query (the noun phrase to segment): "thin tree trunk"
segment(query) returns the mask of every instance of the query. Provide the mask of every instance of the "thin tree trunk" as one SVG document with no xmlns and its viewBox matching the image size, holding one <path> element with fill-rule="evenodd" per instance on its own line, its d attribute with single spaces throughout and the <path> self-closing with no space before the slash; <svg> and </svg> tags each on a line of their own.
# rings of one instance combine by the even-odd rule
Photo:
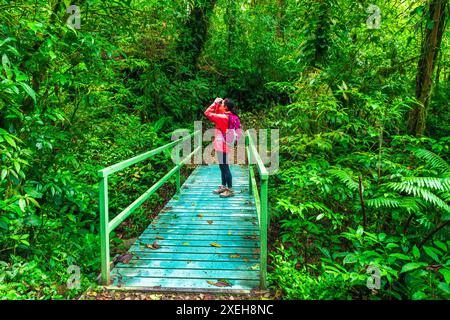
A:
<svg viewBox="0 0 450 320">
<path fill-rule="evenodd" d="M 319 21 L 317 25 L 315 34 L 316 38 L 315 45 L 315 60 L 312 65 L 314 65 L 323 61 L 325 58 L 328 51 L 328 47 L 329 43 L 328 44 L 329 22 L 329 13 L 330 5 L 328 0 L 320 0 L 317 9 L 319 13 L 318 19 Z"/>
<path fill-rule="evenodd" d="M 284 0 L 277 0 L 278 11 L 277 14 L 277 21 L 276 30 L 277 36 L 283 40 L 284 43 L 284 33 L 285 23 L 286 5 L 286 1 Z"/>
<path fill-rule="evenodd" d="M 432 86 L 432 77 L 436 63 L 436 57 L 440 47 L 445 23 L 445 10 L 448 0 L 432 0 L 429 5 L 429 16 L 430 22 L 426 23 L 425 32 L 425 36 L 422 42 L 421 56 L 418 63 L 418 68 L 416 78 L 416 98 L 420 104 L 410 111 L 408 122 L 408 130 L 411 135 L 421 136 L 425 131 L 427 109 L 430 101 L 430 97 Z M 428 28 L 432 22 L 432 29 Z"/>
<path fill-rule="evenodd" d="M 446 226 L 449 225 L 450 221 L 450 220 L 447 220 L 447 221 L 443 223 L 440 225 L 430 233 L 422 240 L 418 246 L 419 249 L 421 249 L 424 244 L 434 236 L 434 234 L 435 234 Z"/>
<path fill-rule="evenodd" d="M 188 19 L 185 25 L 185 28 L 181 35 L 178 45 L 178 51 L 186 57 L 190 63 L 192 67 L 196 67 L 204 45 L 207 39 L 207 33 L 209 25 L 209 19 L 217 0 L 195 0 Z"/>
</svg>

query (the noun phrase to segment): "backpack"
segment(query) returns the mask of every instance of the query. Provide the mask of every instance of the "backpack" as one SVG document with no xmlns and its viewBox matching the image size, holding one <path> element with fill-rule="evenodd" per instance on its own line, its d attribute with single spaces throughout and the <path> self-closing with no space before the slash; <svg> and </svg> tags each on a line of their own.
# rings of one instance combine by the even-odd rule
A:
<svg viewBox="0 0 450 320">
<path fill-rule="evenodd" d="M 225 136 L 225 140 L 226 144 L 230 147 L 233 147 L 239 140 L 242 135 L 242 130 L 240 120 L 238 116 L 234 114 L 230 113 L 232 114 L 229 114 L 228 129 L 226 132 Z"/>
</svg>

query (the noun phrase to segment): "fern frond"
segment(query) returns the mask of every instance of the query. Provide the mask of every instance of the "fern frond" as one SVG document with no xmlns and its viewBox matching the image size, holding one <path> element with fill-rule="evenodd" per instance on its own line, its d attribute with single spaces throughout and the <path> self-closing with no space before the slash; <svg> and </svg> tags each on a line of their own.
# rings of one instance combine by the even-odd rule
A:
<svg viewBox="0 0 450 320">
<path fill-rule="evenodd" d="M 436 154 L 426 149 L 414 148 L 409 149 L 419 158 L 425 160 L 428 165 L 432 168 L 441 171 L 439 172 L 444 172 L 449 170 L 450 166 L 449 165 L 446 161 Z"/>
<path fill-rule="evenodd" d="M 446 212 L 450 212 L 450 206 L 435 194 L 428 190 L 411 184 L 399 182 L 393 182 L 391 183 L 387 183 L 386 186 L 394 191 L 401 192 L 421 198 L 427 202 L 441 209 Z"/>
<path fill-rule="evenodd" d="M 443 192 L 448 191 L 450 191 L 450 178 L 445 178 L 425 177 L 406 177 L 402 179 L 402 182 L 407 185 L 416 185 L 423 188 L 424 187 L 428 187 L 428 188 Z"/>
<path fill-rule="evenodd" d="M 409 213 L 416 212 L 414 213 L 420 212 L 420 208 L 417 199 L 413 197 L 391 198 L 381 197 L 372 199 L 366 200 L 366 204 L 368 207 L 372 207 L 377 209 L 382 208 L 387 208 L 391 209 L 394 208 L 401 208 L 405 209 Z"/>
<path fill-rule="evenodd" d="M 399 208 L 401 203 L 400 199 L 390 198 L 380 197 L 372 199 L 366 200 L 366 204 L 368 207 L 372 207 L 378 209 L 382 207 L 389 208 Z"/>
<path fill-rule="evenodd" d="M 344 170 L 334 169 L 329 169 L 328 172 L 330 174 L 338 179 L 350 189 L 350 190 L 355 191 L 359 189 L 359 183 L 355 181 L 351 175 L 345 171 Z"/>
</svg>

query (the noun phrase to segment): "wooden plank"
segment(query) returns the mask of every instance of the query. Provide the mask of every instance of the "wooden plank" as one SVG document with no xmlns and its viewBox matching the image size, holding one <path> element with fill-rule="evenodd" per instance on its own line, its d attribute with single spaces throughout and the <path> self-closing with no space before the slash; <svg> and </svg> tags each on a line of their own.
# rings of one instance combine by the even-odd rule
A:
<svg viewBox="0 0 450 320">
<path fill-rule="evenodd" d="M 228 261 L 208 261 L 176 260 L 172 261 L 162 260 L 153 260 L 150 265 L 149 261 L 142 259 L 136 259 L 132 260 L 129 264 L 119 263 L 116 266 L 116 268 L 136 268 L 134 267 L 146 268 L 153 269 L 151 268 L 162 269 L 194 269 L 233 270 L 239 270 L 243 271 L 248 270 L 259 271 L 259 262 L 254 260 L 243 261 L 243 258 L 236 259 Z"/>
<path fill-rule="evenodd" d="M 259 255 L 259 250 L 254 250 L 258 248 L 244 247 L 234 247 L 230 246 L 222 247 L 211 247 L 213 246 L 206 247 L 178 246 L 162 246 L 161 248 L 154 250 L 147 248 L 142 248 L 137 244 L 131 245 L 130 251 L 135 252 L 138 256 L 141 252 L 145 253 L 149 253 L 153 251 L 157 252 L 166 253 L 189 253 L 195 255 L 200 253 L 219 254 L 253 254 L 258 253 Z"/>
<path fill-rule="evenodd" d="M 228 212 L 212 211 L 208 211 L 200 214 L 197 210 L 174 212 L 171 210 L 161 214 L 155 219 L 159 219 L 164 218 L 167 216 L 186 216 L 195 217 L 203 219 L 212 218 L 228 218 L 232 219 L 237 218 L 237 219 L 252 218 L 256 217 L 254 213 L 250 212 Z"/>
<path fill-rule="evenodd" d="M 197 225 L 204 226 L 202 225 L 211 226 L 227 226 L 231 227 L 236 226 L 247 226 L 251 227 L 257 224 L 255 220 L 251 220 L 241 219 L 240 220 L 234 219 L 216 219 L 208 220 L 203 218 L 199 218 L 194 216 L 178 216 L 176 217 L 167 217 L 161 218 L 154 222 L 156 226 L 165 224 L 188 225 Z"/>
<path fill-rule="evenodd" d="M 211 243 L 217 243 L 215 237 L 212 237 L 208 240 L 179 240 L 175 239 L 161 240 L 156 240 L 142 237 L 137 240 L 137 245 L 146 245 L 154 243 L 156 241 L 158 245 L 163 246 L 176 246 L 199 247 L 209 247 Z M 236 240 L 232 241 L 228 240 L 222 240 L 219 244 L 223 247 L 236 247 L 243 248 L 247 247 L 254 248 L 259 248 L 259 241 L 250 240 L 246 239 L 242 239 L 240 240 Z"/>
<path fill-rule="evenodd" d="M 251 263 L 258 263 L 260 258 L 259 254 L 251 253 L 245 254 L 236 253 L 230 254 L 204 253 L 194 253 L 196 254 L 188 253 L 174 253 L 160 252 L 155 250 L 154 252 L 145 252 L 141 251 L 137 252 L 133 252 L 133 257 L 130 261 L 149 260 L 153 260 L 152 262 L 148 262 L 148 266 L 151 267 L 154 262 L 157 261 L 169 260 L 170 261 L 196 261 L 219 262 L 233 262 L 240 259 L 241 261 L 247 260 Z M 236 257 L 237 254 L 241 257 Z"/>
<path fill-rule="evenodd" d="M 206 269 L 182 269 L 148 268 L 140 267 L 128 268 L 114 267 L 114 274 L 121 275 L 125 277 L 157 278 L 170 278 L 193 279 L 202 279 L 209 280 L 226 279 L 231 281 L 234 280 L 259 280 L 259 271 L 255 270 L 217 270 L 208 268 Z"/>
<path fill-rule="evenodd" d="M 233 280 L 230 287 L 218 287 L 208 283 L 207 280 L 201 279 L 179 279 L 157 278 L 126 277 L 124 275 L 120 280 L 116 277 L 112 286 L 108 287 L 111 289 L 119 288 L 134 289 L 134 288 L 144 290 L 156 290 L 161 291 L 161 289 L 167 290 L 168 289 L 176 289 L 190 291 L 196 290 L 197 291 L 209 291 L 228 292 L 228 290 L 244 290 L 244 292 L 248 290 L 257 289 L 259 285 L 259 280 Z"/>
<path fill-rule="evenodd" d="M 182 235 L 180 236 L 187 235 L 185 236 L 205 235 L 206 233 L 201 230 L 194 230 L 196 229 L 186 230 L 181 229 L 173 230 L 155 230 L 151 228 L 145 231 L 141 236 L 154 235 L 168 236 L 173 235 Z M 214 232 L 210 232 L 207 234 L 212 234 L 216 236 L 242 236 L 253 235 L 255 234 L 259 236 L 259 230 L 243 230 L 245 231 L 239 230 L 229 230 L 224 229 L 220 230 L 215 230 Z"/>
<path fill-rule="evenodd" d="M 217 225 L 192 225 L 194 224 L 189 225 L 185 225 L 167 224 L 162 223 L 156 226 L 154 224 L 150 227 L 152 231 L 157 229 L 162 230 L 200 230 L 204 232 L 214 232 L 218 230 L 227 230 L 232 232 L 235 231 L 241 231 L 254 232 L 259 229 L 255 226 L 243 226 L 239 225 L 231 226 L 221 225 L 223 226 Z"/>
<path fill-rule="evenodd" d="M 255 234 L 245 236 L 227 235 L 205 234 L 188 235 L 184 234 L 164 234 L 164 236 L 160 234 L 150 234 L 142 234 L 139 239 L 151 240 L 155 241 L 160 240 L 183 240 L 183 242 L 194 240 L 198 241 L 201 240 L 206 241 L 210 240 L 221 241 L 239 241 L 244 239 L 248 239 L 248 237 L 256 237 L 256 240 L 260 238 Z"/>
</svg>

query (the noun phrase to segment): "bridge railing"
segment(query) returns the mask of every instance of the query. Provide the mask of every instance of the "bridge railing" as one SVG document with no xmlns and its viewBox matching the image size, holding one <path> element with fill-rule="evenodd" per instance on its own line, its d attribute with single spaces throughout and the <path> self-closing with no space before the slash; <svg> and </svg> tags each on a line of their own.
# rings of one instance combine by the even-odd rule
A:
<svg viewBox="0 0 450 320">
<path fill-rule="evenodd" d="M 268 214 L 268 182 L 269 175 L 258 152 L 250 131 L 246 131 L 246 145 L 249 173 L 249 192 L 254 195 L 256 209 L 259 223 L 260 239 L 260 285 L 261 289 L 265 289 L 267 286 L 266 280 L 267 274 L 267 243 L 268 223 L 269 219 Z M 256 164 L 260 179 L 260 192 L 258 191 L 258 187 L 255 176 L 254 165 Z"/>
<path fill-rule="evenodd" d="M 177 193 L 180 193 L 180 169 L 188 160 L 202 148 L 201 141 L 201 130 L 197 130 L 189 135 L 157 148 L 132 158 L 97 171 L 100 178 L 99 185 L 99 200 L 100 222 L 101 254 L 101 280 L 103 285 L 110 285 L 110 252 L 109 247 L 110 233 L 114 230 L 140 206 L 144 202 L 176 173 L 176 181 Z M 164 176 L 126 208 L 114 218 L 110 221 L 109 216 L 108 178 L 109 176 L 130 166 L 146 160 L 193 137 L 197 138 L 199 143 L 196 149 L 177 164 Z"/>
</svg>

